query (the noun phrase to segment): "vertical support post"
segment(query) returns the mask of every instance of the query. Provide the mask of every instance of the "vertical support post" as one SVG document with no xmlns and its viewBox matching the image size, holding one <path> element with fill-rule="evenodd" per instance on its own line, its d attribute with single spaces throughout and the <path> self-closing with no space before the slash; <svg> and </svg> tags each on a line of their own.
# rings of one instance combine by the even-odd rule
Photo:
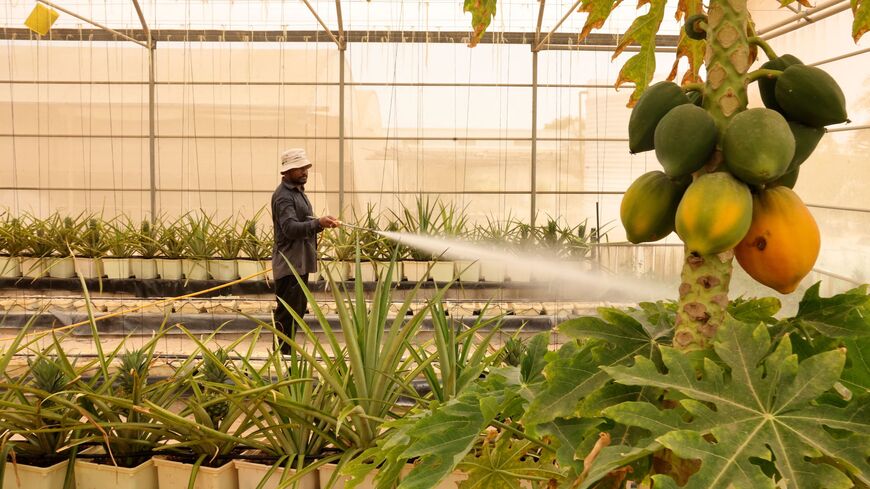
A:
<svg viewBox="0 0 870 489">
<path fill-rule="evenodd" d="M 339 82 L 339 173 L 339 218 L 344 219 L 345 195 L 344 183 L 345 177 L 345 77 L 345 51 L 344 46 L 341 46 L 339 59 L 340 65 L 339 73 L 340 77 Z"/>
<path fill-rule="evenodd" d="M 538 51 L 532 50 L 532 105 L 531 138 L 531 164 L 530 179 L 531 183 L 530 196 L 530 225 L 534 228 L 537 210 L 536 204 L 537 154 L 537 106 L 538 84 Z"/>
<path fill-rule="evenodd" d="M 149 143 L 150 177 L 149 181 L 150 199 L 151 222 L 156 224 L 157 216 L 156 189 L 156 128 L 155 105 L 155 65 L 154 61 L 155 47 L 149 33 L 148 62 L 149 60 Z"/>
</svg>

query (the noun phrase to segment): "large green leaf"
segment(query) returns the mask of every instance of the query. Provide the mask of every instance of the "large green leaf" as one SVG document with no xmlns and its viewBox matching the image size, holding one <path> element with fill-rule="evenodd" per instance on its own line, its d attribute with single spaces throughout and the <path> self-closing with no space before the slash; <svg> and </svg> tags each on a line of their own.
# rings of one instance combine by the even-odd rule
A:
<svg viewBox="0 0 870 489">
<path fill-rule="evenodd" d="M 576 415 L 583 399 L 609 382 L 609 376 L 598 367 L 604 365 L 609 366 L 629 363 L 634 356 L 656 357 L 657 342 L 668 339 L 671 329 L 666 311 L 648 304 L 645 311 L 622 312 L 616 309 L 602 308 L 598 311 L 601 317 L 583 317 L 570 320 L 559 325 L 559 332 L 568 337 L 588 340 L 584 345 L 574 341 L 564 344 L 559 351 L 550 355 L 550 362 L 543 371 L 547 379 L 531 404 L 523 420 L 528 426 L 548 422 L 560 417 L 571 417 Z"/>
<path fill-rule="evenodd" d="M 583 40 L 592 30 L 601 28 L 604 24 L 614 9 L 620 4 L 622 0 L 583 0 L 578 9 L 579 12 L 584 12 L 588 14 L 584 25 L 579 35 L 579 40 Z"/>
<path fill-rule="evenodd" d="M 863 35 L 865 33 L 870 29 L 870 3 L 866 0 L 851 0 L 851 5 L 854 17 L 852 29 L 853 40 L 857 43 Z"/>
<path fill-rule="evenodd" d="M 706 41 L 702 40 L 693 40 L 686 35 L 685 30 L 681 29 L 680 31 L 675 60 L 670 73 L 667 78 L 670 81 L 676 79 L 678 73 L 680 60 L 684 57 L 687 59 L 689 66 L 682 79 L 680 84 L 702 82 L 699 72 L 704 63 L 704 57 L 706 49 Z M 676 15 L 676 20 L 685 19 L 694 15 L 703 13 L 703 8 L 701 0 L 679 0 L 675 17 Z"/>
<path fill-rule="evenodd" d="M 478 44 L 490 23 L 496 12 L 496 8 L 497 0 L 464 0 L 463 12 L 472 12 L 472 23 L 473 33 L 469 43 L 469 47 L 473 47 Z"/>
<path fill-rule="evenodd" d="M 769 324 L 773 324 L 778 321 L 774 316 L 781 308 L 781 303 L 777 298 L 771 297 L 766 297 L 762 298 L 748 299 L 739 298 L 732 301 L 727 308 L 727 313 L 734 318 L 742 322 L 751 323 L 763 322 Z"/>
<path fill-rule="evenodd" d="M 814 400 L 833 387 L 839 378 L 845 362 L 845 353 L 839 349 L 818 354 L 799 363 L 786 335 L 772 351 L 770 337 L 765 326 L 753 326 L 728 318 L 719 331 L 714 348 L 723 364 L 706 359 L 700 376 L 684 354 L 670 348 L 662 348 L 662 356 L 667 373 L 662 373 L 654 363 L 639 356 L 633 366 L 605 367 L 616 381 L 624 384 L 652 386 L 678 392 L 687 397 L 679 403 L 693 416 L 692 428 L 669 431 L 656 440 L 683 459 L 701 460 L 701 469 L 690 478 L 686 488 L 775 488 L 777 483 L 761 469 L 760 461 L 772 461 L 781 479 L 789 488 L 844 488 L 853 486 L 850 476 L 861 484 L 870 484 L 870 406 L 862 402 L 852 402 L 841 408 L 814 404 Z M 607 413 L 627 423 L 648 426 L 648 420 L 628 419 L 636 405 L 622 405 L 610 409 Z"/>
<path fill-rule="evenodd" d="M 459 465 L 460 469 L 468 474 L 468 478 L 459 485 L 459 489 L 520 489 L 522 481 L 534 480 L 546 482 L 551 480 L 556 481 L 562 478 L 561 472 L 554 463 L 552 457 L 537 457 L 528 455 L 535 447 L 530 441 L 513 439 L 508 436 L 502 436 L 493 444 L 487 443 L 476 453 L 470 455 Z"/>
<path fill-rule="evenodd" d="M 635 43 L 640 46 L 640 51 L 629 59 L 622 67 L 615 83 L 616 89 L 626 82 L 633 82 L 635 86 L 628 105 L 633 106 L 648 85 L 654 74 L 656 65 L 655 56 L 655 39 L 664 15 L 666 0 L 639 0 L 638 9 L 648 2 L 650 6 L 649 12 L 636 18 L 617 45 L 612 58 L 614 59 L 621 54 L 628 45 Z"/>
<path fill-rule="evenodd" d="M 853 340 L 845 340 L 844 345 L 847 351 L 847 365 L 842 374 L 842 382 L 856 395 L 866 395 L 870 394 L 870 337 L 864 337 Z"/>
<path fill-rule="evenodd" d="M 870 297 L 867 284 L 828 298 L 823 298 L 819 296 L 820 283 L 816 283 L 807 290 L 799 305 L 798 313 L 793 319 L 820 332 L 824 335 L 833 338 L 852 338 L 870 335 Z"/>
</svg>

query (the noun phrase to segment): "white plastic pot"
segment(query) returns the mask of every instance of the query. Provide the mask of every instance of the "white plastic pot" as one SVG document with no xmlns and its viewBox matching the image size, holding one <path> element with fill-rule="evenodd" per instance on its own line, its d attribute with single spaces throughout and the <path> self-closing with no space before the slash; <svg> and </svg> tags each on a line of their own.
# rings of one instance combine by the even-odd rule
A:
<svg viewBox="0 0 870 489">
<path fill-rule="evenodd" d="M 119 467 L 112 465 L 95 463 L 77 459 L 75 463 L 76 489 L 106 489 L 110 488 L 125 489 L 157 489 L 157 474 L 152 458 L 134 468 Z"/>
<path fill-rule="evenodd" d="M 4 256 L 0 256 L 0 277 L 7 278 L 15 278 L 21 276 L 20 257 Z"/>
<path fill-rule="evenodd" d="M 393 264 L 392 277 L 392 283 L 398 283 L 402 281 L 404 277 L 404 262 L 397 262 Z M 377 262 L 377 266 L 376 269 L 379 274 L 386 273 L 386 270 L 390 267 L 390 262 Z"/>
<path fill-rule="evenodd" d="M 156 457 L 152 459 L 157 471 L 158 489 L 187 489 L 193 465 L 169 460 L 162 457 Z M 235 464 L 231 461 L 218 468 L 202 467 L 198 469 L 193 489 L 238 489 L 238 478 Z"/>
<path fill-rule="evenodd" d="M 228 260 L 220 259 L 208 260 L 208 265 L 209 271 L 213 279 L 221 281 L 231 281 L 239 278 L 237 262 L 235 259 Z"/>
<path fill-rule="evenodd" d="M 138 279 L 154 279 L 158 276 L 157 260 L 152 258 L 130 258 L 131 274 Z"/>
<path fill-rule="evenodd" d="M 280 468 L 276 469 L 270 474 L 271 466 L 244 460 L 233 460 L 238 474 L 239 489 L 255 489 L 259 487 L 263 489 L 277 489 L 280 484 L 281 478 L 286 469 Z M 291 487 L 297 489 L 318 489 L 318 483 L 319 483 L 317 471 L 312 471 L 304 476 Z M 260 484 L 268 477 L 261 487 Z"/>
<path fill-rule="evenodd" d="M 14 464 L 8 461 L 5 468 L 2 489 L 62 489 L 64 485 L 68 461 L 63 461 L 49 467 L 39 467 L 21 464 Z"/>
<path fill-rule="evenodd" d="M 263 270 L 262 264 L 263 262 L 254 260 L 240 259 L 237 262 L 239 276 L 242 278 L 248 277 Z M 247 280 L 252 281 L 260 281 L 265 280 L 265 274 L 260 274 Z"/>
<path fill-rule="evenodd" d="M 479 261 L 456 261 L 456 275 L 460 282 L 464 282 L 468 283 L 475 282 L 479 282 L 481 278 L 481 265 Z"/>
<path fill-rule="evenodd" d="M 350 271 L 350 262 L 342 261 L 323 261 L 322 264 L 323 269 L 322 274 L 325 279 L 331 278 L 332 281 L 337 282 L 343 282 L 348 280 Z"/>
<path fill-rule="evenodd" d="M 105 276 L 109 279 L 128 279 L 131 273 L 130 266 L 130 258 L 114 258 L 108 257 L 102 259 Z"/>
<path fill-rule="evenodd" d="M 444 283 L 452 281 L 455 276 L 455 263 L 451 261 L 437 261 L 433 263 L 429 273 L 430 278 L 435 282 Z"/>
<path fill-rule="evenodd" d="M 328 484 L 336 470 L 336 465 L 332 464 L 325 464 L 319 468 L 320 489 L 344 489 L 346 483 L 350 478 L 346 476 L 337 476 L 331 488 Z M 432 489 L 456 489 L 461 481 L 467 479 L 467 474 L 458 471 L 451 474 L 443 481 Z M 376 487 L 374 481 L 377 471 L 373 469 L 366 477 L 362 483 L 356 486 L 358 489 L 373 489 Z M 407 464 L 401 471 L 402 477 L 406 476 L 414 467 L 412 464 Z"/>
<path fill-rule="evenodd" d="M 364 282 L 373 282 L 377 280 L 378 274 L 378 269 L 376 263 L 368 261 L 360 261 L 360 270 L 361 280 Z M 351 276 L 355 277 L 355 263 L 351 265 Z"/>
<path fill-rule="evenodd" d="M 75 257 L 75 271 L 78 276 L 87 279 L 99 278 L 103 276 L 104 272 L 101 259 L 97 258 L 93 258 Z"/>
<path fill-rule="evenodd" d="M 403 264 L 404 275 L 409 282 L 419 282 L 428 280 L 429 276 L 429 262 L 421 261 L 405 261 Z"/>
<path fill-rule="evenodd" d="M 45 258 L 48 276 L 56 278 L 70 278 L 75 277 L 76 273 L 75 268 L 75 263 L 73 257 L 69 256 L 70 257 L 55 257 Z"/>
<path fill-rule="evenodd" d="M 182 278 L 183 272 L 183 268 L 182 266 L 183 260 L 179 259 L 174 259 L 162 258 L 157 260 L 157 272 L 162 280 L 178 280 Z"/>
<path fill-rule="evenodd" d="M 45 261 L 41 258 L 29 257 L 20 257 L 20 267 L 23 276 L 29 278 L 38 278 L 45 277 L 47 274 Z"/>
<path fill-rule="evenodd" d="M 531 269 L 523 267 L 516 267 L 518 268 L 513 268 L 506 274 L 511 282 L 523 282 L 523 283 L 531 281 Z"/>
<path fill-rule="evenodd" d="M 487 282 L 504 283 L 506 276 L 506 271 L 507 267 L 504 263 L 487 261 L 482 261 L 480 264 L 480 274 L 483 280 Z"/>
<path fill-rule="evenodd" d="M 208 264 L 207 260 L 183 259 L 182 261 L 182 265 L 184 276 L 189 280 L 208 280 Z"/>
</svg>

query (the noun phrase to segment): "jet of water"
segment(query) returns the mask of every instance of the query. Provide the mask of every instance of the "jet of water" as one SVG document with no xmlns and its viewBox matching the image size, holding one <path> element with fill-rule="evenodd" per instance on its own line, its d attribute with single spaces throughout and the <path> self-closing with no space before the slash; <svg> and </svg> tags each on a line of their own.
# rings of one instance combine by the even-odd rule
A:
<svg viewBox="0 0 870 489">
<path fill-rule="evenodd" d="M 462 240 L 415 234 L 385 231 L 373 231 L 387 238 L 407 246 L 445 258 L 504 264 L 510 270 L 529 272 L 538 280 L 558 287 L 565 294 L 610 301 L 629 302 L 656 300 L 673 295 L 677 284 L 667 284 L 637 277 L 615 275 L 595 268 L 591 260 L 576 261 L 544 256 L 538 253 L 512 251 L 470 243 Z"/>
</svg>

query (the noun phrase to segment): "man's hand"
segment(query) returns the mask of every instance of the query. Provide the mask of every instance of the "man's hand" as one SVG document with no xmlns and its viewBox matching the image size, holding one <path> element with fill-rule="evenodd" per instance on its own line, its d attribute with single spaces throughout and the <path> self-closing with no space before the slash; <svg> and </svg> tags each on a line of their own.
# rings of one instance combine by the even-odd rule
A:
<svg viewBox="0 0 870 489">
<path fill-rule="evenodd" d="M 319 223 L 321 227 L 325 229 L 332 228 L 337 228 L 341 224 L 339 220 L 332 216 L 325 216 L 318 218 Z"/>
</svg>

